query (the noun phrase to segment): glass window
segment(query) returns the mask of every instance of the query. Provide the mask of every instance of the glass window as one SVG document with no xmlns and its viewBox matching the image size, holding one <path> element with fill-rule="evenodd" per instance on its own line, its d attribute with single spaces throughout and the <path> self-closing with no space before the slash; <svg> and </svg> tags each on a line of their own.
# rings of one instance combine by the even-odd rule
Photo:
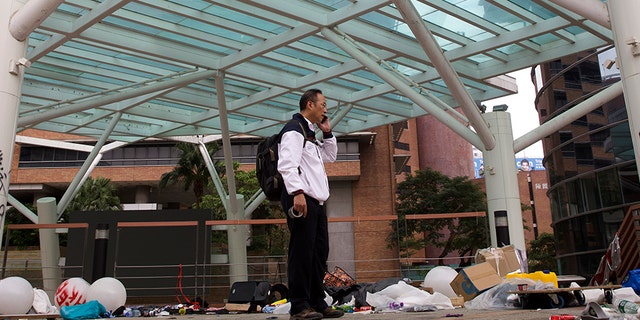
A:
<svg viewBox="0 0 640 320">
<path fill-rule="evenodd" d="M 559 184 L 556 189 L 551 192 L 551 199 L 552 211 L 554 215 L 553 221 L 568 217 L 567 203 L 565 185 L 563 184 Z"/>
<path fill-rule="evenodd" d="M 563 74 L 563 75 L 565 83 L 565 87 L 567 88 L 576 89 L 582 89 L 582 85 L 580 73 L 578 68 L 572 68 L 568 70 Z"/>
<path fill-rule="evenodd" d="M 554 111 L 560 109 L 566 105 L 567 103 L 567 96 L 565 91 L 555 90 L 553 91 L 554 99 L 554 105 L 555 107 Z"/>
<path fill-rule="evenodd" d="M 157 165 L 159 164 L 158 155 L 158 146 L 154 145 L 147 147 L 147 158 L 148 156 L 147 164 L 150 165 Z"/>
<path fill-rule="evenodd" d="M 595 210 L 601 208 L 601 203 L 599 194 L 598 187 L 595 181 L 595 175 L 592 173 L 580 179 L 582 185 L 582 190 L 588 190 L 590 194 L 584 194 L 584 197 L 586 206 L 585 211 Z"/>
<path fill-rule="evenodd" d="M 557 254 L 561 254 L 559 255 L 575 252 L 574 247 L 573 238 L 574 237 L 570 236 L 571 232 L 569 220 L 565 220 L 557 223 L 554 228 L 554 233 L 556 241 L 556 246 Z"/>
<path fill-rule="evenodd" d="M 593 165 L 593 155 L 590 143 L 575 143 L 574 146 L 576 162 L 579 165 Z"/>
<path fill-rule="evenodd" d="M 139 146 L 134 148 L 135 152 L 135 159 L 144 160 L 146 160 L 148 157 L 147 147 L 145 146 Z"/>
<path fill-rule="evenodd" d="M 628 122 L 625 122 L 610 129 L 611 133 L 612 146 L 612 150 L 616 158 L 623 160 L 634 160 L 635 158 L 633 150 L 633 144 L 629 128 Z"/>
<path fill-rule="evenodd" d="M 636 202 L 640 201 L 640 183 L 635 163 L 625 166 L 619 168 L 619 174 L 622 188 L 623 198 L 623 203 L 629 203 Z"/>
<path fill-rule="evenodd" d="M 610 243 L 613 237 L 620 227 L 622 221 L 624 217 L 624 212 L 620 209 L 617 210 L 609 211 L 601 213 L 604 224 L 604 230 L 605 236 L 603 242 L 607 244 Z"/>
<path fill-rule="evenodd" d="M 575 157 L 575 152 L 573 143 L 567 143 L 561 147 L 563 157 L 566 157 L 571 158 Z M 573 133 L 569 131 L 565 131 L 563 132 L 559 132 L 560 143 L 563 144 L 563 143 L 571 141 L 573 138 Z"/>
<path fill-rule="evenodd" d="M 584 212 L 584 205 L 582 200 L 582 196 L 580 188 L 580 184 L 578 180 L 574 180 L 566 183 L 567 189 L 567 195 L 569 215 L 575 215 L 579 213 Z"/>
<path fill-rule="evenodd" d="M 551 73 L 551 75 L 554 75 L 558 73 L 564 69 L 563 64 L 562 66 L 561 60 L 555 60 L 550 62 L 549 61 L 549 66 Z"/>
<path fill-rule="evenodd" d="M 603 171 L 597 173 L 597 179 L 600 192 L 602 199 L 602 203 L 603 207 L 614 206 L 622 203 L 622 194 L 619 182 L 617 178 L 617 173 L 615 169 L 611 169 Z"/>
</svg>

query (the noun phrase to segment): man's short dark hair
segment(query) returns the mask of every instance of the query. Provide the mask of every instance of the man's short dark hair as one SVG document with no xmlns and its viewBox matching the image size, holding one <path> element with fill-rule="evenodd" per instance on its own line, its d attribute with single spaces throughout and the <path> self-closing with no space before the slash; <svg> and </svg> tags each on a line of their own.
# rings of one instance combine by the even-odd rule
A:
<svg viewBox="0 0 640 320">
<path fill-rule="evenodd" d="M 315 102 L 318 95 L 318 94 L 322 94 L 322 91 L 318 89 L 310 89 L 306 91 L 303 94 L 300 99 L 299 106 L 301 111 L 305 109 L 306 109 L 307 104 L 310 100 Z"/>
</svg>

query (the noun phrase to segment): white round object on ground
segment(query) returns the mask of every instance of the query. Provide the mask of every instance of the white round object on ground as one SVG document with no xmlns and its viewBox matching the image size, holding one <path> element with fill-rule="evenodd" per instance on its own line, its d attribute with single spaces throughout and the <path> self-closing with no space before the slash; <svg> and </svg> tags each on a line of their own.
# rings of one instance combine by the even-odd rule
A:
<svg viewBox="0 0 640 320">
<path fill-rule="evenodd" d="M 0 280 L 0 314 L 26 314 L 33 305 L 34 293 L 32 285 L 24 278 L 13 276 Z"/>
<path fill-rule="evenodd" d="M 453 268 L 446 266 L 437 266 L 429 271 L 426 275 L 424 280 L 421 286 L 426 287 L 432 288 L 434 292 L 438 292 L 448 297 L 457 297 L 457 295 L 454 291 L 450 285 L 450 283 L 458 274 Z"/>
<path fill-rule="evenodd" d="M 90 285 L 87 281 L 82 278 L 78 277 L 72 277 L 62 282 L 56 291 L 55 296 L 55 304 L 58 308 L 62 306 L 70 306 L 78 304 L 84 304 L 86 301 L 86 295 Z"/>
<path fill-rule="evenodd" d="M 92 283 L 86 295 L 86 301 L 96 300 L 105 307 L 106 311 L 113 311 L 121 306 L 125 305 L 127 296 L 125 286 L 118 280 L 111 277 L 103 277 Z"/>
</svg>

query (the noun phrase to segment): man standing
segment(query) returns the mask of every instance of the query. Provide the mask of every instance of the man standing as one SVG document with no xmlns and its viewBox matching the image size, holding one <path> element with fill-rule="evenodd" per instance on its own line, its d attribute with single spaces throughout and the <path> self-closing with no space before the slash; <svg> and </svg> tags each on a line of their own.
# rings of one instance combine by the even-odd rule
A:
<svg viewBox="0 0 640 320">
<path fill-rule="evenodd" d="M 290 234 L 288 257 L 288 280 L 291 320 L 312 320 L 341 317 L 344 313 L 329 306 L 324 300 L 325 296 L 323 284 L 324 275 L 327 269 L 327 262 L 329 251 L 328 226 L 324 203 L 329 197 L 329 185 L 323 162 L 335 162 L 337 155 L 337 142 L 331 131 L 331 127 L 327 116 L 326 100 L 321 91 L 316 88 L 304 92 L 299 102 L 300 112 L 294 115 L 292 121 L 285 125 L 279 146 L 278 170 L 282 175 L 285 186 L 281 199 L 284 212 L 288 212 L 287 223 Z M 323 133 L 322 141 L 316 141 L 314 131 L 317 126 Z M 302 128 L 296 122 L 302 123 Z"/>
</svg>

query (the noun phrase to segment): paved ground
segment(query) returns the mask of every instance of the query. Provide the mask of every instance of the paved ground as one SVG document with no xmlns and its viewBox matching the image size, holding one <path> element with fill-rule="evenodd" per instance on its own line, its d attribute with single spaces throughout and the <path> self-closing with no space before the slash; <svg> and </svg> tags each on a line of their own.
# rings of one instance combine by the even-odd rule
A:
<svg viewBox="0 0 640 320">
<path fill-rule="evenodd" d="M 397 319 L 401 320 L 442 319 L 459 319 L 516 320 L 548 320 L 553 315 L 567 314 L 577 316 L 581 314 L 585 307 L 571 307 L 573 308 L 529 310 L 474 310 L 462 308 L 451 310 L 441 310 L 430 312 L 405 312 L 389 313 L 367 314 L 347 314 L 339 319 L 348 320 L 380 320 Z M 289 315 L 278 315 L 262 313 L 242 314 L 212 315 L 193 315 L 173 316 L 165 317 L 170 319 L 185 320 L 207 320 L 211 319 L 222 320 L 289 320 Z"/>
</svg>

